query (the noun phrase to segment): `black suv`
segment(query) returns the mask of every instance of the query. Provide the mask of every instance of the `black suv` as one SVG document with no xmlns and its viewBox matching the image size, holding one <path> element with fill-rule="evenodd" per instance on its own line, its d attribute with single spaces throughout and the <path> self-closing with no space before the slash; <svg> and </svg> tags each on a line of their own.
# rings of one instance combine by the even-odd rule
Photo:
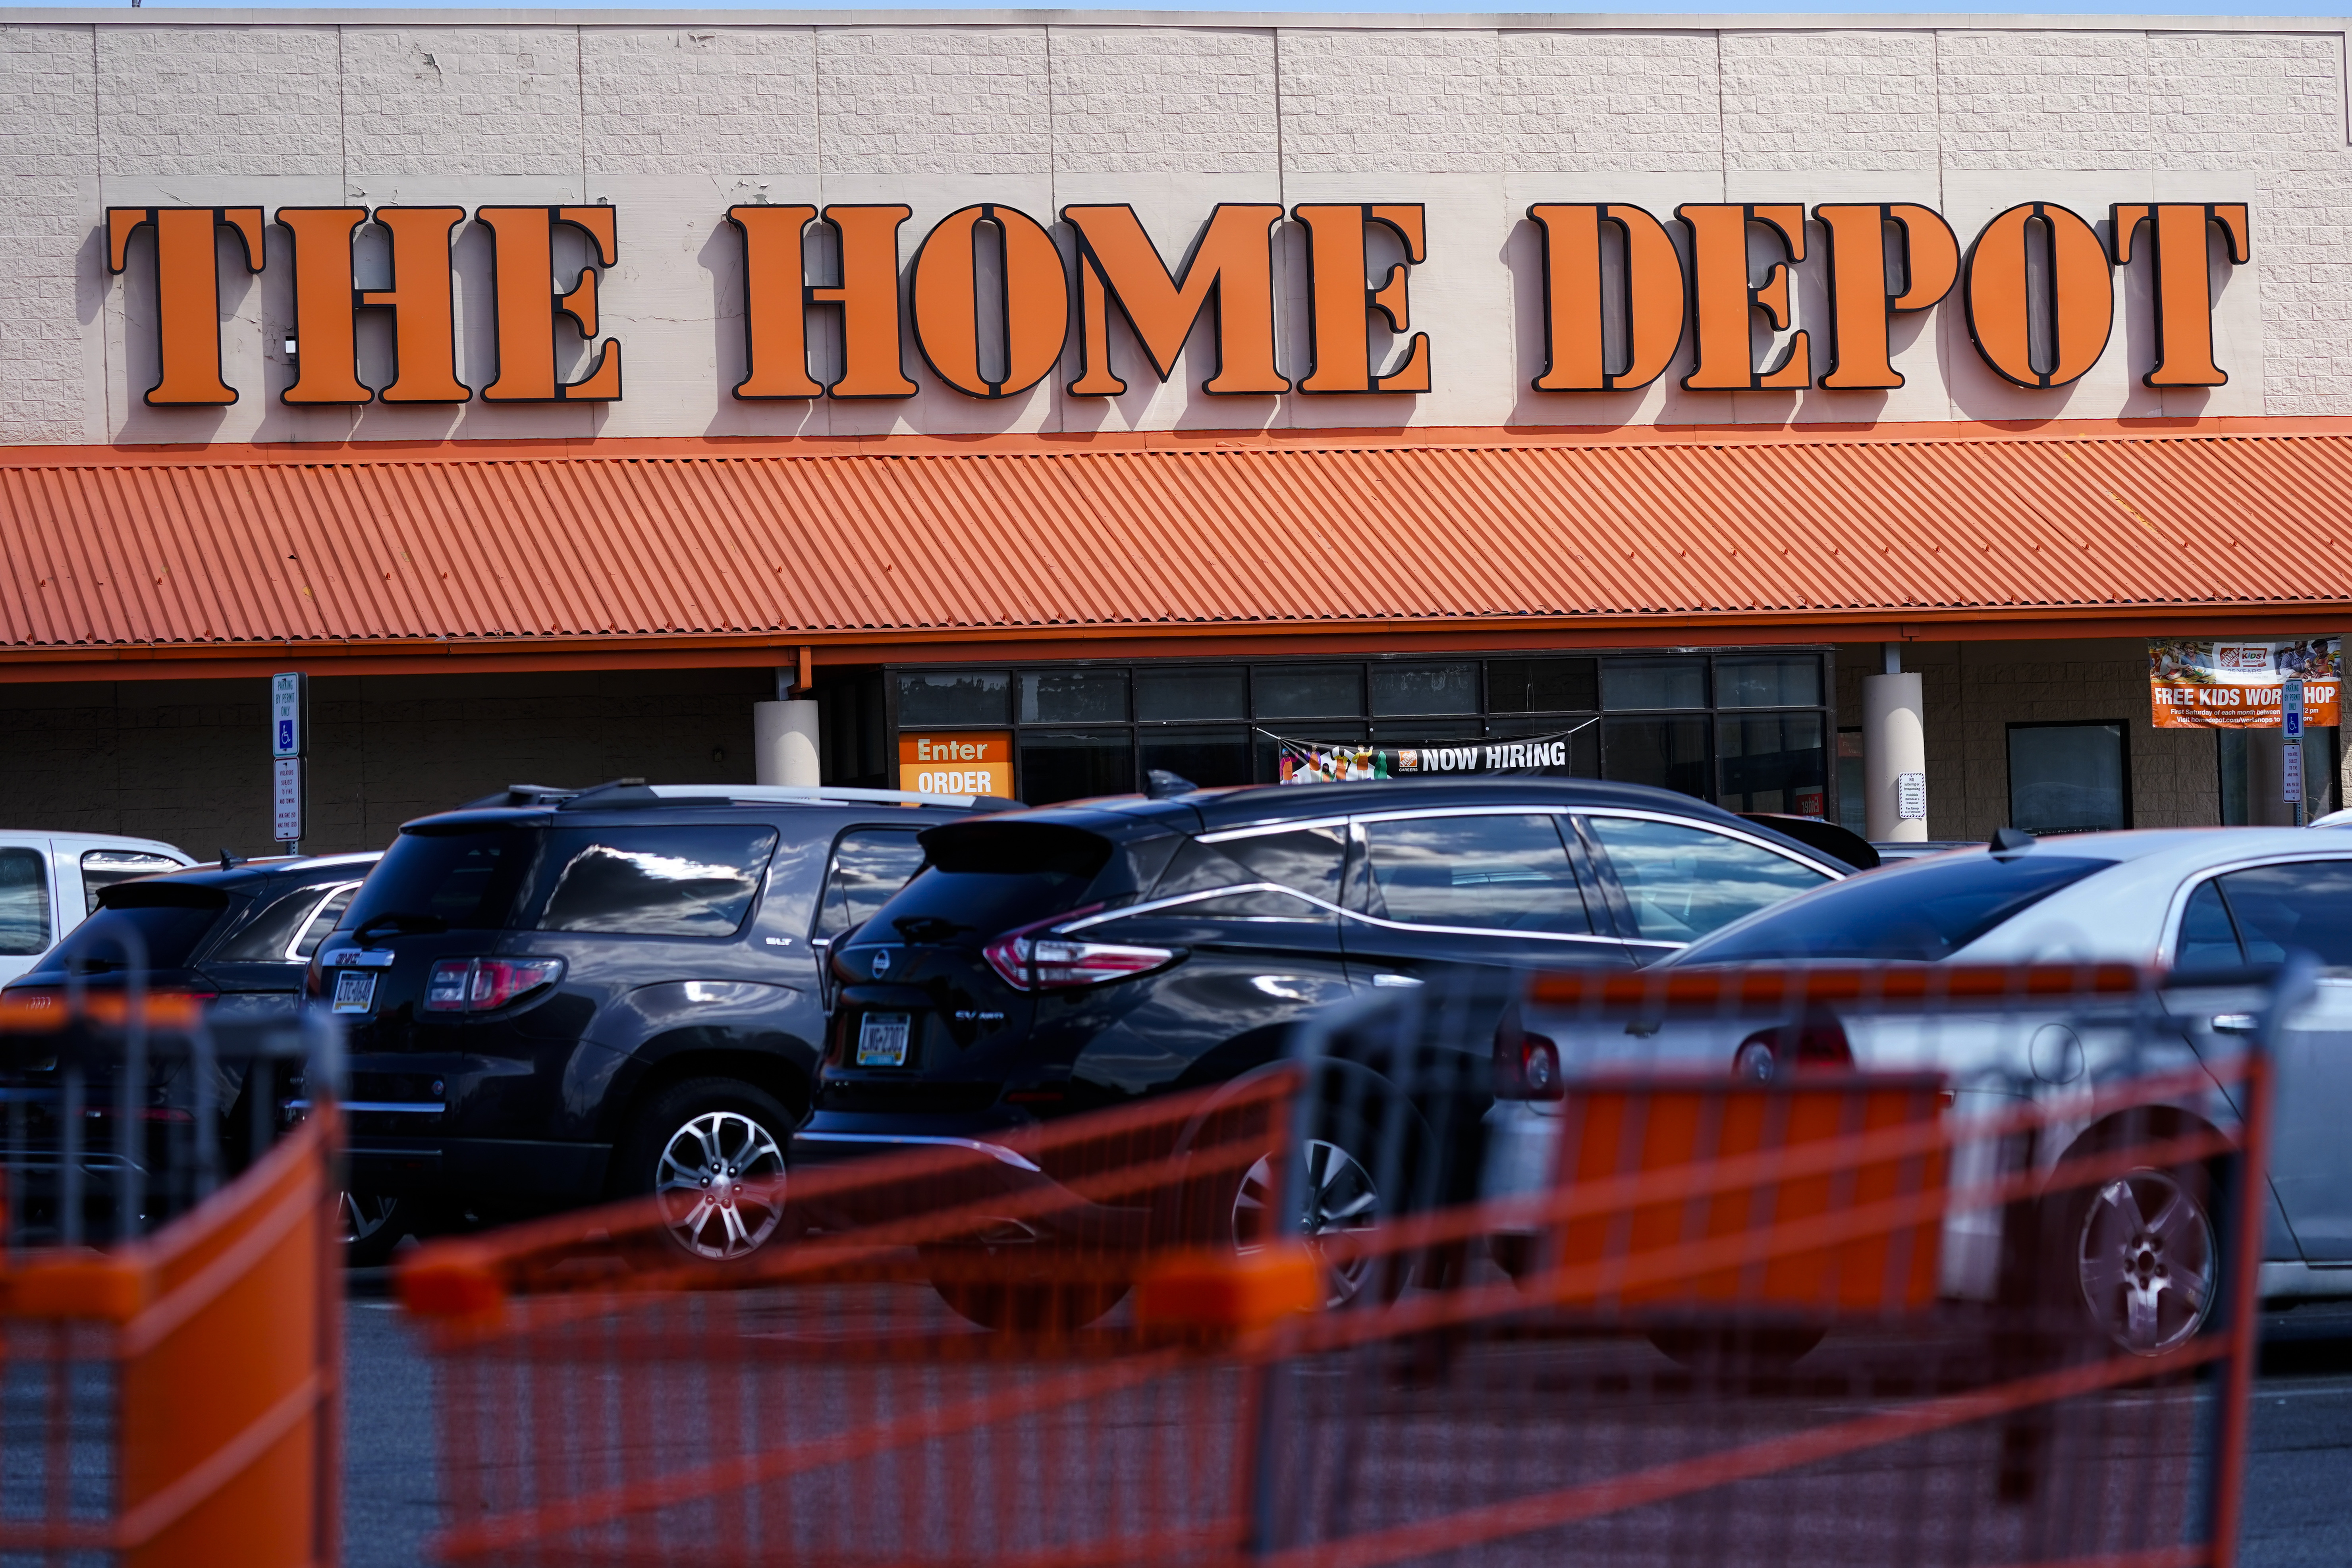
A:
<svg viewBox="0 0 2352 1568">
<path fill-rule="evenodd" d="M 836 1005 L 814 1114 L 793 1137 L 794 1163 L 815 1163 L 911 1142 L 979 1146 L 1038 1120 L 1235 1079 L 1278 1058 L 1293 1024 L 1326 1003 L 1424 982 L 1453 965 L 1639 967 L 1756 909 L 1845 875 L 1851 868 L 1822 850 L 1686 796 L 1648 787 L 1566 779 L 1265 787 L 1085 802 L 934 827 L 923 833 L 925 868 L 833 952 Z M 1362 1186 L 1365 1173 L 1339 1149 L 1313 1179 Z M 1353 1222 L 1369 1214 L 1362 1191 L 1349 1192 Z M 1457 1109 L 1475 1122 L 1485 1100 Z"/>
<path fill-rule="evenodd" d="M 362 1194 L 407 1204 L 418 1230 L 463 1220 L 505 1218 L 635 1194 L 670 1194 L 673 1240 L 696 1256 L 722 1259 L 749 1254 L 774 1233 L 782 1209 L 762 1188 L 738 1202 L 741 1184 L 782 1173 L 783 1142 L 810 1103 L 823 1024 L 816 950 L 875 910 L 921 862 L 917 830 L 965 816 L 989 801 L 871 791 L 622 784 L 572 793 L 520 786 L 501 798 L 407 823 L 313 963 L 310 993 L 347 1025 L 352 1185 Z"/>
</svg>

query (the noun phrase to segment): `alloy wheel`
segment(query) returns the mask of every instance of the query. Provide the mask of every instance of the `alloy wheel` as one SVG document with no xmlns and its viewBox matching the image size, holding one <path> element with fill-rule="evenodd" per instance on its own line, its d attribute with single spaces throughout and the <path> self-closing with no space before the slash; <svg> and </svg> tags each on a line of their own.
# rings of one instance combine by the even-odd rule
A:
<svg viewBox="0 0 2352 1568">
<path fill-rule="evenodd" d="M 398 1198 L 345 1191 L 340 1197 L 338 1221 L 341 1239 L 347 1246 L 367 1242 L 375 1237 L 393 1220 L 397 1205 Z"/>
<path fill-rule="evenodd" d="M 747 1257 L 772 1237 L 783 1218 L 783 1153 L 775 1138 L 757 1121 L 735 1110 L 709 1110 L 692 1117 L 667 1138 L 657 1161 L 654 1188 L 673 1238 L 688 1254 L 709 1260 L 727 1261 Z"/>
<path fill-rule="evenodd" d="M 2118 1346 L 2136 1354 L 2154 1356 L 2189 1341 L 2203 1327 L 2212 1306 L 2216 1248 L 2211 1225 L 2202 1204 L 2174 1176 L 2162 1171 L 2136 1170 L 2099 1189 L 2092 1199 L 2077 1239 L 2076 1264 L 2082 1297 L 2098 1328 Z"/>
<path fill-rule="evenodd" d="M 1309 1140 L 1306 1145 L 1304 1190 L 1290 1205 L 1297 1219 L 1296 1230 L 1325 1267 L 1328 1308 L 1345 1305 L 1361 1291 L 1374 1260 L 1359 1253 L 1336 1261 L 1327 1256 L 1326 1240 L 1331 1237 L 1372 1229 L 1380 1222 L 1380 1194 L 1370 1173 L 1348 1151 L 1326 1140 Z M 1263 1155 L 1246 1171 L 1233 1204 L 1231 1221 L 1236 1250 L 1246 1256 L 1267 1245 L 1277 1173 L 1275 1154 Z"/>
</svg>

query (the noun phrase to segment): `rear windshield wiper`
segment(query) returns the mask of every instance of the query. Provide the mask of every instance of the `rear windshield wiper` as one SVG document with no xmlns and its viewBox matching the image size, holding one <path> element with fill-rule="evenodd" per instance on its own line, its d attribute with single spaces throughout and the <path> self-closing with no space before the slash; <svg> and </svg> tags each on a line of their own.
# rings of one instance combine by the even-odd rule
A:
<svg viewBox="0 0 2352 1568">
<path fill-rule="evenodd" d="M 397 913 L 389 913 L 374 917 L 352 931 L 353 938 L 363 943 L 378 934 L 424 934 L 443 932 L 448 930 L 446 921 L 436 916 Z"/>
</svg>

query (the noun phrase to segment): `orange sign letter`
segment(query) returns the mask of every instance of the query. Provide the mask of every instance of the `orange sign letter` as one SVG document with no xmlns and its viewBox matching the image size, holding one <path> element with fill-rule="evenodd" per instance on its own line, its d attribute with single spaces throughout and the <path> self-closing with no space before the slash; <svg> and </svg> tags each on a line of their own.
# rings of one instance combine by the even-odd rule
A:
<svg viewBox="0 0 2352 1568">
<path fill-rule="evenodd" d="M 1531 205 L 1527 211 L 1544 237 L 1545 372 L 1531 384 L 1538 391 L 1613 390 L 1643 387 L 1666 370 L 1682 342 L 1686 305 L 1686 282 L 1681 258 L 1664 226 L 1643 208 L 1622 205 L 1570 204 Z M 1627 366 L 1614 375 L 1606 370 L 1606 307 L 1602 279 L 1601 225 L 1617 226 L 1625 243 Z"/>
<path fill-rule="evenodd" d="M 825 390 L 807 374 L 803 233 L 817 214 L 814 205 L 734 205 L 727 215 L 743 236 L 745 266 L 746 376 L 731 390 L 739 399 L 814 398 Z"/>
<path fill-rule="evenodd" d="M 918 346 L 935 375 L 971 397 L 994 398 L 1025 392 L 1051 373 L 1062 352 L 1068 327 L 1068 279 L 1054 239 L 1035 220 L 1013 208 L 984 204 L 961 209 L 940 222 L 926 238 L 915 259 L 911 302 Z M 974 245 L 981 224 L 992 223 L 1003 238 L 998 308 L 1005 327 L 1006 365 L 1003 381 L 989 381 L 980 363 L 980 319 Z"/>
<path fill-rule="evenodd" d="M 288 230 L 292 248 L 295 382 L 281 393 L 281 400 L 290 405 L 365 404 L 375 395 L 357 376 L 354 318 L 355 289 L 352 244 L 354 232 L 367 219 L 366 208 L 279 208 L 274 220 Z"/>
<path fill-rule="evenodd" d="M 912 212 L 904 205 L 835 205 L 825 207 L 824 217 L 838 232 L 842 284 L 835 286 L 809 286 L 804 290 L 805 302 L 841 306 L 844 375 L 828 388 L 830 396 L 889 398 L 912 396 L 919 389 L 903 373 L 898 278 L 897 232 Z"/>
<path fill-rule="evenodd" d="M 1292 214 L 1307 230 L 1311 307 L 1310 372 L 1297 385 L 1302 393 L 1426 392 L 1430 387 L 1429 348 L 1426 333 L 1412 334 L 1402 363 L 1391 374 L 1376 377 L 1370 372 L 1366 315 L 1378 310 L 1397 334 L 1410 331 L 1407 268 L 1425 260 L 1423 209 L 1420 204 L 1402 205 L 1301 205 Z M 1369 287 L 1366 229 L 1374 223 L 1390 229 L 1402 246 L 1406 261 L 1391 267 L 1379 288 Z"/>
<path fill-rule="evenodd" d="M 1969 331 L 1979 354 L 1997 374 L 2021 386 L 2042 389 L 2067 384 L 2087 373 L 2103 354 L 2113 322 L 2113 281 L 2105 249 L 2090 224 L 2066 207 L 2037 202 L 2016 205 L 1992 219 L 1972 245 L 1968 260 L 1965 297 Z M 2037 222 L 2046 230 L 2051 264 L 2044 300 L 2054 340 L 2050 368 L 2044 372 L 2032 362 L 2030 323 L 2035 303 L 2029 299 L 2028 225 Z"/>
<path fill-rule="evenodd" d="M 1202 388 L 1212 395 L 1272 395 L 1291 389 L 1276 366 L 1270 231 L 1284 213 L 1279 205 L 1220 204 L 1194 243 L 1179 276 L 1171 276 L 1129 205 L 1071 205 L 1062 211 L 1078 234 L 1081 373 L 1067 389 L 1076 395 L 1117 395 L 1128 389 L 1109 365 L 1108 307 L 1118 304 L 1163 384 L 1201 312 L 1214 300 L 1218 368 Z"/>
<path fill-rule="evenodd" d="M 497 374 L 481 395 L 494 401 L 562 401 L 616 400 L 621 395 L 621 344 L 610 339 L 599 346 L 593 367 L 579 382 L 565 384 L 556 379 L 554 315 L 559 310 L 572 317 L 584 339 L 593 342 L 598 331 L 597 272 L 583 267 L 568 292 L 552 295 L 552 231 L 556 222 L 567 223 L 591 237 L 604 267 L 616 264 L 616 214 L 611 205 L 564 207 L 481 207 L 475 216 L 494 236 L 493 285 Z"/>
<path fill-rule="evenodd" d="M 1891 314 L 1926 310 L 1942 300 L 1957 279 L 1959 258 L 1956 238 L 1940 216 L 1925 206 L 1908 204 L 1817 205 L 1813 214 L 1823 226 L 1830 292 L 1829 367 L 1820 384 L 1831 389 L 1894 389 L 1906 383 L 1891 365 L 1888 334 Z M 1891 288 L 1885 261 L 1885 229 L 1890 223 L 1900 230 L 1906 287 L 1899 295 Z"/>
<path fill-rule="evenodd" d="M 141 226 L 152 223 L 156 232 L 156 321 L 161 376 L 143 397 L 149 405 L 217 405 L 236 403 L 238 394 L 222 380 L 215 229 L 226 226 L 241 238 L 247 272 L 260 271 L 265 257 L 260 207 L 211 208 L 109 208 L 109 270 L 119 274 L 125 269 L 129 239 Z"/>
<path fill-rule="evenodd" d="M 373 216 L 392 236 L 392 289 L 359 291 L 358 305 L 394 311 L 394 380 L 378 394 L 387 403 L 463 403 L 471 397 L 471 390 L 457 378 L 450 235 L 466 215 L 462 207 L 377 207 Z"/>
<path fill-rule="evenodd" d="M 2142 379 L 2149 387 L 2223 385 L 2228 376 L 2214 363 L 2212 352 L 2211 283 L 2208 240 L 2210 226 L 2221 227 L 2231 265 L 2243 265 L 2251 259 L 2249 223 L 2245 204 L 2116 204 L 2111 209 L 2111 239 L 2117 266 L 2130 263 L 2135 235 L 2142 222 L 2152 222 L 2157 363 Z"/>
<path fill-rule="evenodd" d="M 1691 390 L 1733 390 L 1801 388 L 1811 384 L 1808 334 L 1797 331 L 1774 364 L 1759 371 L 1754 365 L 1750 337 L 1750 310 L 1761 309 L 1775 331 L 1790 325 L 1789 265 L 1805 258 L 1803 208 L 1798 205 L 1687 204 L 1677 208 L 1676 216 L 1691 234 L 1696 364 L 1681 384 Z M 1760 285 L 1750 287 L 1747 250 L 1748 226 L 1752 222 L 1778 235 L 1787 260 L 1771 262 Z"/>
</svg>

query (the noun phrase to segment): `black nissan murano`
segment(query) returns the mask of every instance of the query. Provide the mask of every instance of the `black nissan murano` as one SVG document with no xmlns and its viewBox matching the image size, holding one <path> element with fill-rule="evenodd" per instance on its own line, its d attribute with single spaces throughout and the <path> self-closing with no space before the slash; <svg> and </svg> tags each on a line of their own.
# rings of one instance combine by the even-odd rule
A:
<svg viewBox="0 0 2352 1568">
<path fill-rule="evenodd" d="M 836 993 L 814 1113 L 793 1136 L 792 1162 L 806 1166 L 910 1143 L 990 1149 L 1012 1131 L 1055 1117 L 1236 1079 L 1277 1061 L 1295 1024 L 1327 1003 L 1425 982 L 1453 965 L 1640 967 L 1755 910 L 1846 874 L 1853 867 L 1783 834 L 1686 796 L 1639 785 L 1542 779 L 1262 787 L 1083 802 L 940 826 L 922 832 L 925 867 L 832 953 Z M 1306 1226 L 1361 1225 L 1393 1203 L 1371 1188 L 1363 1152 L 1337 1133 L 1311 1163 Z M 1237 1234 L 1255 1198 L 1243 1173 L 1224 1207 Z M 1485 1099 L 1449 1101 L 1470 1126 L 1442 1131 L 1473 1138 Z M 1491 1047 L 1483 1047 L 1465 1081 L 1491 1085 Z"/>
</svg>

